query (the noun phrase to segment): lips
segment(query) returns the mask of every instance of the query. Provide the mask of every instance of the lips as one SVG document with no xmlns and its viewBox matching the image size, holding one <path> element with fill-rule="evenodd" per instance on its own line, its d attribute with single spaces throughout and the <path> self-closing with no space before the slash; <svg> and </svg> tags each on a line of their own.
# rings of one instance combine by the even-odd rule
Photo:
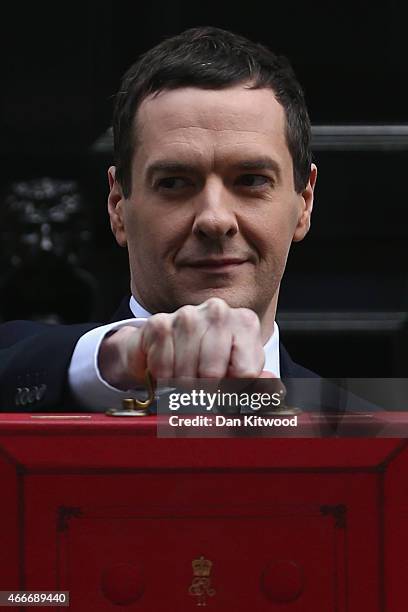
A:
<svg viewBox="0 0 408 612">
<path fill-rule="evenodd" d="M 242 264 L 246 262 L 246 259 L 232 258 L 208 258 L 210 259 L 205 259 L 189 262 L 186 265 L 193 267 L 202 268 L 218 268 L 230 266 L 237 266 Z"/>
<path fill-rule="evenodd" d="M 192 269 L 198 272 L 207 273 L 209 274 L 232 273 L 248 262 L 248 259 L 236 258 L 209 258 L 207 259 L 202 259 L 183 262 L 182 266 L 186 268 Z"/>
</svg>

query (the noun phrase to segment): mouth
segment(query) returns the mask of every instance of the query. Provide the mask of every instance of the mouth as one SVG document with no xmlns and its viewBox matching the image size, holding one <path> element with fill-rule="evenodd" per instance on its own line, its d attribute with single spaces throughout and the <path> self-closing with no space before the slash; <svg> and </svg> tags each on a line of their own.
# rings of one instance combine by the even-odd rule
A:
<svg viewBox="0 0 408 612">
<path fill-rule="evenodd" d="M 247 259 L 231 258 L 208 258 L 185 263 L 184 266 L 195 269 L 199 271 L 214 273 L 220 273 L 231 272 L 238 269 L 249 261 Z"/>
</svg>

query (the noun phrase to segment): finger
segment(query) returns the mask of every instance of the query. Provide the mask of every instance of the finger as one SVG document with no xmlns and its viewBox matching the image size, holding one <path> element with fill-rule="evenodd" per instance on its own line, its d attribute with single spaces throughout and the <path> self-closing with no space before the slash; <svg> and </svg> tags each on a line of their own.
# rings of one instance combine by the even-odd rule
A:
<svg viewBox="0 0 408 612">
<path fill-rule="evenodd" d="M 252 310 L 246 309 L 235 309 L 232 311 L 233 323 L 231 327 L 233 331 L 233 344 L 230 357 L 230 362 L 228 370 L 228 376 L 235 378 L 258 378 L 263 369 L 265 358 L 261 335 L 260 322 L 258 317 Z"/>
<path fill-rule="evenodd" d="M 166 379 L 174 377 L 174 349 L 172 327 L 170 315 L 161 313 L 154 315 L 148 320 L 143 328 L 142 347 L 146 355 L 146 363 L 152 375 L 155 379 Z"/>
<path fill-rule="evenodd" d="M 201 340 L 207 326 L 204 314 L 194 306 L 189 305 L 181 308 L 172 315 L 172 329 L 174 349 L 174 376 L 177 378 L 198 378 L 198 364 Z"/>
<path fill-rule="evenodd" d="M 278 376 L 272 372 L 265 370 L 263 370 L 258 377 L 259 378 L 278 378 Z"/>
<path fill-rule="evenodd" d="M 227 304 L 222 300 L 214 298 L 206 302 L 205 316 L 207 324 L 207 329 L 202 338 L 199 357 L 198 374 L 200 378 L 214 378 L 218 379 L 226 376 L 229 365 L 232 347 L 231 310 Z"/>
<path fill-rule="evenodd" d="M 129 326 L 125 326 L 106 335 L 101 344 L 98 355 L 98 367 L 103 379 L 111 385 L 122 390 L 130 389 L 135 385 L 143 381 L 146 365 L 146 358 L 141 346 L 141 330 Z"/>
</svg>

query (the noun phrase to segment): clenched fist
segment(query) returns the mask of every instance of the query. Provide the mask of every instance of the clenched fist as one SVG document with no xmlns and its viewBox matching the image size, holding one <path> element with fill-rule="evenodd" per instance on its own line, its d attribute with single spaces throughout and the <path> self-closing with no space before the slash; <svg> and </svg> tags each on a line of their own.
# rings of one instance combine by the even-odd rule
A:
<svg viewBox="0 0 408 612">
<path fill-rule="evenodd" d="M 122 389 L 129 389 L 143 383 L 145 368 L 149 369 L 155 379 L 188 378 L 254 378 L 274 375 L 262 372 L 264 363 L 264 355 L 259 318 L 252 310 L 244 308 L 231 308 L 223 299 L 211 298 L 197 306 L 187 305 L 170 314 L 161 313 L 151 316 L 143 327 L 137 328 L 126 326 L 104 339 L 99 354 L 99 367 L 103 378 L 113 386 Z"/>
</svg>

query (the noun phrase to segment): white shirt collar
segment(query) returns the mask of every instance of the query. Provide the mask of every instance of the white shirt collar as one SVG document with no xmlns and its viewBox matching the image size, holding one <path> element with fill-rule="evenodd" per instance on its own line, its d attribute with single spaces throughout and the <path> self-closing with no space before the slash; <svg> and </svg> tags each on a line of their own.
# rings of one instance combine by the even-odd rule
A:
<svg viewBox="0 0 408 612">
<path fill-rule="evenodd" d="M 264 369 L 273 373 L 280 379 L 279 339 L 279 329 L 275 320 L 273 333 L 272 335 L 264 346 L 265 356 L 265 362 Z M 142 307 L 132 294 L 130 301 L 129 306 L 135 318 L 148 318 L 152 315 Z"/>
<path fill-rule="evenodd" d="M 151 313 L 144 309 L 138 302 L 134 297 L 135 296 L 131 295 L 129 305 L 130 309 L 133 314 L 135 318 L 149 318 L 151 315 Z"/>
</svg>

